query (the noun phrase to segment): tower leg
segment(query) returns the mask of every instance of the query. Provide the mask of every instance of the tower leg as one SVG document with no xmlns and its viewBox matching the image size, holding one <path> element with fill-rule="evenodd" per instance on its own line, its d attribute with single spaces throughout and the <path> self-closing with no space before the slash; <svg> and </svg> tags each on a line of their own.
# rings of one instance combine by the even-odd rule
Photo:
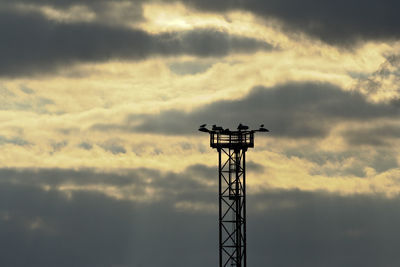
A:
<svg viewBox="0 0 400 267">
<path fill-rule="evenodd" d="M 219 161 L 219 266 L 222 267 L 222 243 L 222 200 L 222 174 L 222 163 L 221 161 L 222 157 L 221 153 L 221 149 L 218 149 Z"/>
<path fill-rule="evenodd" d="M 246 151 L 243 151 L 242 156 L 242 181 L 243 181 L 242 185 L 243 195 L 242 202 L 243 222 L 243 245 L 244 243 L 243 250 L 242 258 L 243 260 L 243 267 L 245 267 L 247 262 L 246 237 L 246 164 L 245 157 Z"/>
<path fill-rule="evenodd" d="M 219 237 L 219 250 L 220 248 L 219 259 L 220 267 L 232 266 L 239 267 L 246 267 L 246 256 L 245 201 L 245 187 L 244 183 L 245 175 L 244 171 L 245 165 L 244 159 L 245 149 L 240 149 L 230 150 L 219 149 Z"/>
<path fill-rule="evenodd" d="M 235 225 L 236 223 L 236 250 L 237 266 L 243 266 L 241 265 L 242 259 L 242 225 L 243 222 L 242 217 L 242 205 L 241 197 L 242 197 L 241 193 L 240 172 L 241 168 L 240 149 L 239 151 L 235 150 L 235 190 L 235 194 L 236 215 L 235 213 L 236 220 Z"/>
</svg>

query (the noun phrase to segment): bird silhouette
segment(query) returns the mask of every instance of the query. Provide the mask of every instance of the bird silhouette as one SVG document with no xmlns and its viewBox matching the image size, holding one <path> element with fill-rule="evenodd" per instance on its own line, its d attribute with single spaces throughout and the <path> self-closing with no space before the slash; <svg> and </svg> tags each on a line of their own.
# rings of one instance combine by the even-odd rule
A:
<svg viewBox="0 0 400 267">
<path fill-rule="evenodd" d="M 199 131 L 204 132 L 209 132 L 209 130 L 208 129 L 204 127 L 200 127 L 199 130 Z"/>
<path fill-rule="evenodd" d="M 212 130 L 215 131 L 223 131 L 223 128 L 219 126 L 216 126 L 215 123 L 212 127 Z"/>
<path fill-rule="evenodd" d="M 249 128 L 249 127 L 240 123 L 237 128 L 239 131 L 244 130 L 250 129 Z"/>
<path fill-rule="evenodd" d="M 264 124 L 262 124 L 261 123 L 260 128 L 263 128 L 264 126 Z"/>
</svg>

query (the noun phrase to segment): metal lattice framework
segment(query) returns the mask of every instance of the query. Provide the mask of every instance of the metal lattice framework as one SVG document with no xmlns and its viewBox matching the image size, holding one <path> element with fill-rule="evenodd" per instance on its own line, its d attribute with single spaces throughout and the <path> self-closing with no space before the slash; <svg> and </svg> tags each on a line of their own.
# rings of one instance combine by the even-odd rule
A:
<svg viewBox="0 0 400 267">
<path fill-rule="evenodd" d="M 246 209 L 245 166 L 245 148 L 239 149 L 230 149 L 218 148 L 219 158 L 219 241 L 220 255 L 219 259 L 221 267 L 230 266 L 246 266 Z"/>
<path fill-rule="evenodd" d="M 258 130 L 248 130 L 248 126 L 239 124 L 237 132 L 214 125 L 212 130 L 208 130 L 205 124 L 200 126 L 199 131 L 210 133 L 210 146 L 217 149 L 219 160 L 219 267 L 231 266 L 238 267 L 246 267 L 246 172 L 245 155 L 248 148 L 254 147 L 254 132 L 269 132 L 262 124 Z"/>
</svg>

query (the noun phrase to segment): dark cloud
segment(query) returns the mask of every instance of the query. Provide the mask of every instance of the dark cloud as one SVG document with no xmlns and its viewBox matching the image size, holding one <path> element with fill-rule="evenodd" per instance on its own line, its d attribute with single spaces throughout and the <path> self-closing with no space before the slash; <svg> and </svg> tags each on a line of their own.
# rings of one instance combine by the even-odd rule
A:
<svg viewBox="0 0 400 267">
<path fill-rule="evenodd" d="M 92 23 L 59 23 L 47 20 L 40 15 L 34 13 L 28 14 L 13 13 L 0 10 L 0 35 L 3 39 L 0 43 L 0 75 L 13 76 L 55 71 L 58 67 L 67 66 L 79 62 L 92 62 L 105 61 L 113 59 L 126 60 L 139 60 L 158 55 L 168 56 L 185 54 L 203 57 L 225 56 L 230 53 L 252 52 L 262 49 L 272 49 L 271 45 L 264 42 L 253 39 L 230 35 L 224 32 L 211 29 L 205 29 L 179 32 L 175 32 L 152 35 L 144 31 Z"/>
<path fill-rule="evenodd" d="M 114 0 L 112 1 L 104 0 L 29 0 L 0 0 L 0 9 L 18 10 L 26 13 L 34 11 L 32 9 L 39 9 L 45 7 L 49 8 L 50 7 L 62 13 L 62 12 L 73 13 L 68 17 L 73 17 L 80 7 L 82 11 L 88 11 L 92 14 L 81 14 L 84 16 L 89 16 L 94 13 L 95 15 L 93 19 L 104 24 L 110 24 L 108 25 L 137 22 L 143 20 L 143 9 L 142 4 L 146 1 L 140 0 L 131 0 L 127 1 L 123 0 Z M 79 8 L 74 10 L 73 8 Z"/>
<path fill-rule="evenodd" d="M 203 123 L 216 124 L 223 124 L 223 126 L 232 128 L 237 126 L 240 122 L 249 124 L 256 128 L 260 123 L 264 123 L 271 131 L 271 135 L 278 137 L 324 137 L 335 124 L 342 121 L 359 121 L 383 118 L 394 118 L 399 117 L 399 110 L 393 105 L 382 103 L 375 104 L 368 102 L 361 93 L 344 91 L 334 85 L 321 83 L 293 83 L 276 86 L 272 88 L 256 87 L 245 98 L 238 100 L 229 100 L 219 101 L 206 105 L 191 112 L 185 112 L 178 110 L 167 110 L 156 115 L 140 114 L 130 115 L 122 125 L 111 124 L 99 124 L 93 125 L 92 129 L 105 131 L 116 130 L 178 135 L 185 134 L 195 134 L 199 125 Z"/>
<path fill-rule="evenodd" d="M 188 175 L 190 176 L 188 177 L 199 177 L 200 179 L 211 180 L 216 180 L 216 174 L 218 173 L 218 169 L 217 166 L 213 167 L 209 167 L 201 164 L 194 164 L 196 165 L 192 165 L 187 168 L 184 173 Z"/>
<path fill-rule="evenodd" d="M 58 189 L 64 186 L 73 185 L 80 187 L 89 187 L 95 185 L 111 186 L 118 189 L 124 196 L 144 197 L 146 194 L 146 188 L 151 188 L 157 193 L 157 197 L 176 201 L 184 199 L 190 190 L 192 193 L 196 191 L 204 193 L 213 191 L 210 187 L 214 179 L 217 184 L 217 169 L 200 164 L 190 166 L 182 172 L 163 172 L 153 169 L 143 168 L 120 170 L 120 172 L 101 172 L 91 169 L 72 170 L 70 169 L 42 169 L 38 170 L 26 169 L 0 169 L 0 183 L 4 183 L 8 182 L 18 185 L 37 186 L 41 188 L 47 187 L 53 189 Z M 192 195 L 192 199 L 200 196 L 198 195 Z M 28 181 L 25 177 L 29 177 Z"/>
<path fill-rule="evenodd" d="M 134 173 L 129 173 L 129 175 L 124 175 L 116 173 L 103 173 L 88 169 L 79 170 L 61 169 L 43 169 L 39 170 L 27 169 L 22 169 L 18 170 L 14 169 L 0 169 L 0 182 L 5 183 L 9 182 L 13 184 L 20 185 L 44 187 L 49 187 L 53 189 L 57 189 L 63 186 L 70 184 L 81 186 L 85 186 L 97 184 L 98 185 L 110 185 L 120 187 L 131 185 L 134 183 L 138 185 L 142 184 L 140 180 L 147 176 L 152 177 L 158 177 L 160 176 L 159 172 L 152 172 L 151 170 L 141 169 L 138 170 Z M 29 179 L 25 179 L 25 177 L 30 177 Z"/>
<path fill-rule="evenodd" d="M 249 249 L 249 260 L 258 255 L 262 255 L 254 265 L 265 266 L 271 265 L 278 266 L 394 266 L 400 262 L 400 258 L 392 248 L 398 241 L 399 235 L 396 230 L 392 228 L 392 223 L 400 219 L 394 212 L 399 203 L 399 198 L 387 199 L 375 196 L 358 196 L 342 197 L 320 193 L 292 192 L 271 192 L 249 197 L 248 202 L 265 204 L 265 210 L 260 210 L 255 214 L 250 213 L 248 226 L 251 231 L 247 240 L 253 239 L 253 245 Z"/>
<path fill-rule="evenodd" d="M 0 245 L 3 255 L 0 260 L 1 266 L 75 266 L 79 267 L 96 266 L 144 266 L 148 267 L 163 266 L 211 266 L 217 258 L 213 251 L 216 246 L 209 237 L 217 235 L 214 225 L 214 220 L 204 214 L 187 214 L 175 211 L 171 203 L 163 203 L 138 205 L 130 202 L 112 199 L 100 194 L 86 191 L 76 192 L 68 197 L 64 194 L 57 191 L 44 191 L 36 187 L 18 186 L 8 184 L 1 187 L 0 220 Z M 202 257 L 197 253 L 202 250 Z M 198 258 L 193 262 L 193 258 Z"/>
<path fill-rule="evenodd" d="M 398 107 L 400 107 L 400 98 L 394 98 L 396 99 L 392 99 L 390 103 L 395 106 Z"/>
<path fill-rule="evenodd" d="M 171 179 L 185 183 L 184 178 L 194 181 L 198 179 L 193 173 L 205 171 L 201 166 L 193 166 L 180 177 L 171 174 L 160 178 L 160 186 L 170 193 L 161 199 L 145 203 L 113 199 L 101 193 L 84 190 L 66 193 L 55 188 L 44 190 L 41 180 L 50 181 L 54 179 L 61 182 L 66 179 L 67 183 L 91 180 L 91 184 L 100 184 L 107 175 L 110 180 L 122 177 L 132 180 L 131 174 L 102 174 L 94 171 L 58 170 L 0 170 L 0 248 L 2 252 L 0 266 L 101 266 L 143 266 L 150 267 L 211 266 L 217 264 L 218 258 L 217 212 L 187 211 L 176 209 L 175 204 L 180 200 L 217 203 L 216 185 L 210 195 L 209 188 L 187 187 L 185 195 L 180 199 L 171 198 L 178 189 L 179 183 L 170 183 Z M 248 264 L 254 266 L 277 266 L 320 267 L 352 266 L 356 267 L 397 266 L 400 262 L 400 257 L 395 248 L 400 241 L 397 229 L 400 222 L 400 199 L 369 195 L 341 196 L 326 193 L 293 191 L 266 191 L 255 195 L 248 195 L 247 212 Z M 144 176 L 133 180 L 135 184 L 157 175 L 158 171 L 150 171 Z"/>
<path fill-rule="evenodd" d="M 303 1 L 289 0 L 274 0 L 270 1 L 256 0 L 241 1 L 237 0 L 220 1 L 202 0 L 182 0 L 182 2 L 199 9 L 215 12 L 224 12 L 234 10 L 242 10 L 249 11 L 266 19 L 277 19 L 283 22 L 285 29 L 294 32 L 304 32 L 332 44 L 351 45 L 360 40 L 391 40 L 398 39 L 400 35 L 399 29 L 400 25 L 400 20 L 397 12 L 400 8 L 400 3 L 395 0 L 382 0 L 384 1 L 362 0 L 349 1 L 343 0 L 333 1 L 307 0 Z"/>
<path fill-rule="evenodd" d="M 97 1 L 89 0 L 16 0 L 18 1 L 10 0 L 1 0 L 0 3 L 15 3 L 32 5 L 41 6 L 43 5 L 57 7 L 68 7 L 76 5 L 80 5 L 89 6 L 93 5 L 94 6 L 103 4 L 107 2 L 107 0 L 95 0 Z M 138 0 L 131 0 L 128 2 L 137 3 L 141 3 L 144 1 Z M 123 2 L 123 0 L 115 0 L 115 2 Z"/>
<path fill-rule="evenodd" d="M 92 8 L 97 9 L 103 6 L 107 6 L 109 2 L 108 0 L 95 0 L 97 1 L 89 0 L 0 0 L 4 4 L 23 4 L 37 6 L 49 6 L 62 9 L 74 6 L 84 6 Z M 122 0 L 115 0 L 112 2 L 119 3 L 129 2 L 140 6 L 145 0 L 128 0 L 130 1 Z"/>
<path fill-rule="evenodd" d="M 352 145 L 358 145 L 381 146 L 390 146 L 392 140 L 399 140 L 400 136 L 400 126 L 396 125 L 387 124 L 385 125 L 373 126 L 368 127 L 364 127 L 348 130 L 343 133 L 344 138 L 347 142 Z"/>
<path fill-rule="evenodd" d="M 264 165 L 257 163 L 256 162 L 247 160 L 246 165 L 246 170 L 250 172 L 259 173 L 263 173 L 264 169 L 265 169 Z"/>
<path fill-rule="evenodd" d="M 293 0 L 275 0 L 271 1 L 253 0 L 244 1 L 232 0 L 217 1 L 205 0 L 165 0 L 161 2 L 181 2 L 188 6 L 201 10 L 224 13 L 228 11 L 239 10 L 249 11 L 265 19 L 276 19 L 282 22 L 284 30 L 297 33 L 302 32 L 318 38 L 328 43 L 352 46 L 360 41 L 367 40 L 397 40 L 400 36 L 399 30 L 400 22 L 396 12 L 400 7 L 399 1 L 391 0 L 375 1 L 371 0 L 365 1 L 357 0 L 349 2 L 344 0 L 332 1 L 305 0 L 300 2 Z M 142 6 L 144 1 L 136 0 L 126 1 L 133 4 L 134 9 L 129 9 L 129 13 L 119 9 L 121 19 L 115 14 L 108 1 L 92 1 L 86 0 L 82 1 L 74 0 L 70 1 L 62 0 L 19 0 L 18 3 L 30 4 L 38 6 L 43 5 L 51 6 L 60 9 L 64 9 L 78 5 L 86 7 L 97 15 L 103 23 L 109 23 L 116 20 L 142 20 Z M 3 4 L 14 6 L 16 1 L 2 0 Z M 112 3 L 124 3 L 117 0 Z"/>
<path fill-rule="evenodd" d="M 311 144 L 306 146 L 300 146 L 284 151 L 284 153 L 287 157 L 291 158 L 295 157 L 307 160 L 317 165 L 310 170 L 310 175 L 337 176 L 351 176 L 366 177 L 366 167 L 373 168 L 377 173 L 381 173 L 399 167 L 397 160 L 397 153 L 395 149 L 386 148 L 373 149 L 367 148 L 361 149 L 358 146 L 349 148 L 344 151 L 327 151 L 317 146 Z"/>
</svg>

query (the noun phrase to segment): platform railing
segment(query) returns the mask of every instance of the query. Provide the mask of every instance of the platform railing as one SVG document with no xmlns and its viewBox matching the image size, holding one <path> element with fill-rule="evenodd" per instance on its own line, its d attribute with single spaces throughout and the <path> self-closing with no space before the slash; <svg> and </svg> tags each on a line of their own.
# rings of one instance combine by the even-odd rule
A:
<svg viewBox="0 0 400 267">
<path fill-rule="evenodd" d="M 239 146 L 240 147 L 254 147 L 254 132 L 252 131 L 245 132 L 241 131 L 236 131 L 232 132 L 227 132 L 229 133 L 221 132 L 210 132 L 210 146 L 214 148 L 222 147 L 221 148 L 235 147 Z"/>
</svg>

